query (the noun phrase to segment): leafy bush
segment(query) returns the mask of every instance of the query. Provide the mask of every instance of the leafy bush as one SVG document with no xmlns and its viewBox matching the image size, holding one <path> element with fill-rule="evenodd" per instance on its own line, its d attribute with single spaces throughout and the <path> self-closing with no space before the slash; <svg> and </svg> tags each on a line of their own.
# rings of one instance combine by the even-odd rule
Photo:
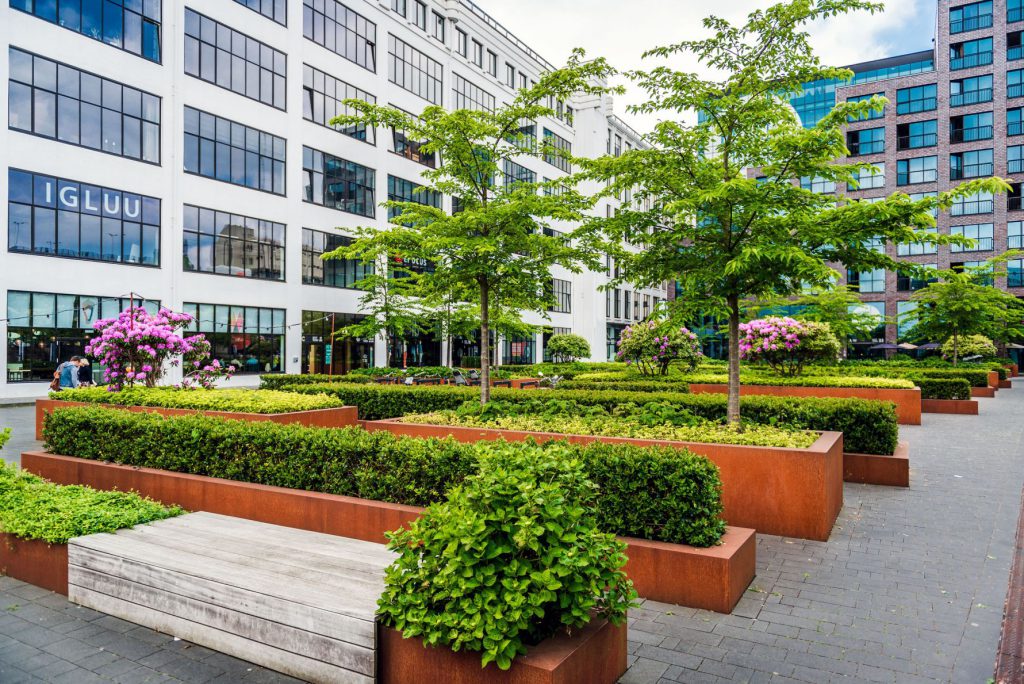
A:
<svg viewBox="0 0 1024 684">
<path fill-rule="evenodd" d="M 918 377 L 912 380 L 920 388 L 922 399 L 971 399 L 971 387 L 969 382 L 962 378 L 940 378 Z"/>
<path fill-rule="evenodd" d="M 50 399 L 124 406 L 140 406 L 196 410 L 240 412 L 245 413 L 271 414 L 338 407 L 345 405 L 336 398 L 322 394 L 302 394 L 273 390 L 228 389 L 204 391 L 169 387 L 153 388 L 133 388 L 114 393 L 108 392 L 102 387 L 67 390 L 50 394 Z"/>
<path fill-rule="evenodd" d="M 755 320 L 740 325 L 739 351 L 741 360 L 766 363 L 771 369 L 780 375 L 796 376 L 802 372 L 804 366 L 813 361 L 837 361 L 840 353 L 840 343 L 826 323 L 797 321 L 791 318 L 774 316 Z"/>
<path fill-rule="evenodd" d="M 984 387 L 988 385 L 988 370 L 983 368 L 959 366 L 955 368 L 951 367 L 884 367 L 876 368 L 869 366 L 860 366 L 848 369 L 845 365 L 837 367 L 808 367 L 805 371 L 803 377 L 813 376 L 847 376 L 851 375 L 877 377 L 902 378 L 912 379 L 917 378 L 962 378 L 968 380 L 972 387 Z"/>
<path fill-rule="evenodd" d="M 547 344 L 547 350 L 554 359 L 558 362 L 572 362 L 578 359 L 589 358 L 591 354 L 590 344 L 584 337 L 574 334 L 555 334 L 549 340 Z"/>
<path fill-rule="evenodd" d="M 741 384 L 750 385 L 801 386 L 810 387 L 910 389 L 914 387 L 914 382 L 904 378 L 802 375 L 798 377 L 781 376 L 744 371 L 741 375 Z M 560 388 L 582 388 L 599 389 L 613 385 L 628 392 L 635 384 L 638 391 L 689 391 L 689 384 L 727 384 L 727 375 L 720 374 L 695 373 L 682 375 L 671 375 L 655 379 L 639 377 L 633 380 L 591 380 L 591 376 L 596 374 L 585 374 L 574 380 L 561 383 Z"/>
<path fill-rule="evenodd" d="M 2 448 L 5 443 L 9 440 L 11 431 L 10 428 L 5 428 L 0 431 L 0 448 Z"/>
<path fill-rule="evenodd" d="M 193 416 L 165 418 L 158 415 L 83 407 L 54 410 L 44 420 L 44 439 L 52 453 L 137 466 L 419 506 L 440 501 L 449 489 L 477 470 L 478 456 L 487 444 L 463 444 L 450 439 L 422 439 L 397 437 L 387 432 L 368 432 L 360 428 L 324 429 Z M 569 445 L 551 442 L 534 448 L 567 453 L 583 463 L 588 476 L 601 490 L 598 506 L 605 530 L 622 535 L 699 546 L 715 545 L 724 532 L 718 470 L 711 462 L 684 449 L 635 447 L 628 445 Z"/>
<path fill-rule="evenodd" d="M 351 373 L 343 375 L 309 374 L 276 374 L 260 376 L 260 389 L 273 390 L 278 390 L 287 385 L 312 384 L 318 384 L 334 382 L 365 383 L 373 382 L 369 376 Z"/>
<path fill-rule="evenodd" d="M 696 335 L 685 328 L 651 320 L 624 328 L 619 340 L 616 358 L 625 361 L 627 365 L 635 365 L 643 375 L 654 375 L 656 370 L 662 375 L 666 374 L 672 361 L 678 361 L 689 370 L 695 369 L 703 357 L 700 343 Z"/>
<path fill-rule="evenodd" d="M 844 432 L 845 450 L 857 453 L 892 454 L 898 442 L 898 427 L 894 403 L 880 401 L 838 398 L 805 398 L 758 396 L 742 396 L 741 403 L 745 421 L 804 430 Z M 474 388 L 346 385 L 336 383 L 332 385 L 295 386 L 292 391 L 304 393 L 329 393 L 348 405 L 357 407 L 363 420 L 376 420 L 447 409 L 452 410 L 477 396 Z M 726 417 L 727 397 L 723 394 L 687 394 L 668 392 L 636 392 L 601 390 L 523 390 L 495 388 L 491 399 L 507 401 L 530 401 L 536 398 L 533 392 L 542 391 L 547 399 L 576 401 L 582 404 L 603 406 L 610 410 L 623 403 L 671 403 L 704 418 L 719 421 Z"/>
<path fill-rule="evenodd" d="M 623 404 L 612 410 L 603 407 L 562 400 L 544 402 L 538 400 L 527 403 L 492 401 L 483 406 L 470 400 L 454 411 L 442 411 L 404 417 L 402 422 L 558 433 L 573 435 L 589 435 L 772 447 L 807 448 L 817 440 L 818 433 L 789 430 L 765 425 L 747 424 L 741 432 L 734 427 L 698 417 L 674 404 L 652 402 L 642 405 L 631 403 Z"/>
<path fill-rule="evenodd" d="M 116 530 L 183 514 L 181 508 L 165 506 L 132 493 L 96 490 L 83 486 L 60 486 L 19 470 L 13 465 L 0 462 L 0 530 L 20 538 L 40 540 L 52 544 L 63 544 L 73 537 Z"/>
<path fill-rule="evenodd" d="M 400 555 L 386 570 L 384 591 L 378 603 L 381 622 L 400 630 L 405 638 L 420 637 L 425 645 L 448 645 L 454 650 L 480 651 L 482 666 L 494 661 L 501 670 L 507 670 L 516 656 L 526 653 L 528 644 L 535 644 L 559 632 L 583 628 L 595 615 L 621 625 L 637 594 L 624 572 L 625 544 L 599 528 L 598 491 L 580 462 L 564 447 L 541 451 L 528 446 L 492 442 L 483 448 L 479 471 L 451 490 L 446 502 L 434 504 L 406 528 L 388 534 L 388 548 Z"/>
<path fill-rule="evenodd" d="M 965 357 L 980 356 L 984 359 L 990 359 L 996 357 L 998 352 L 992 340 L 982 335 L 971 335 L 967 336 L 960 336 L 956 343 L 956 349 L 957 357 L 961 359 Z M 941 351 L 942 355 L 946 360 L 954 357 L 954 338 L 950 337 L 942 346 Z"/>
</svg>

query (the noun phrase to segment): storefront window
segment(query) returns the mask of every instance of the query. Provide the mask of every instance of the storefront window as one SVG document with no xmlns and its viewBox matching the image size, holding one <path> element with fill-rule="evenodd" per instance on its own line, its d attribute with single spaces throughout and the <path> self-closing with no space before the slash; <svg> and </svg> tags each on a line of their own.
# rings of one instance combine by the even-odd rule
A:
<svg viewBox="0 0 1024 684">
<path fill-rule="evenodd" d="M 259 307 L 213 304 L 184 303 L 183 310 L 195 319 L 187 329 L 191 333 L 202 332 L 212 347 L 211 358 L 234 367 L 236 373 L 264 373 L 281 372 L 284 356 L 285 310 Z"/>
<path fill-rule="evenodd" d="M 435 336 L 433 331 L 427 331 L 419 335 L 406 337 L 404 340 L 392 335 L 390 341 L 390 353 L 389 366 L 402 368 L 406 367 L 441 366 L 441 343 Z"/>
<path fill-rule="evenodd" d="M 345 374 L 354 369 L 372 367 L 374 363 L 374 343 L 372 339 L 345 337 L 340 336 L 338 332 L 347 326 L 359 322 L 365 316 L 353 314 L 313 311 L 302 311 L 303 323 L 302 372 L 320 374 Z"/>
<path fill-rule="evenodd" d="M 535 363 L 536 356 L 535 351 L 536 341 L 535 336 L 530 336 L 526 337 L 518 337 L 506 338 L 504 342 L 503 364 L 522 365 L 527 365 Z"/>
</svg>

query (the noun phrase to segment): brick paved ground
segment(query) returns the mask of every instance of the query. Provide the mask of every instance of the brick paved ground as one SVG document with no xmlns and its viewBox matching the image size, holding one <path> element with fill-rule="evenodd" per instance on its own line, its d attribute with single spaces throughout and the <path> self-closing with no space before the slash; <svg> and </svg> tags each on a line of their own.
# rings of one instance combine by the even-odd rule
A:
<svg viewBox="0 0 1024 684">
<path fill-rule="evenodd" d="M 622 683 L 799 682 L 983 683 L 992 675 L 1024 477 L 1020 462 L 1024 452 L 1024 390 L 1001 391 L 995 400 L 983 400 L 981 417 L 925 415 L 923 426 L 901 428 L 901 437 L 911 443 L 912 489 L 906 490 L 858 485 L 845 486 L 845 506 L 829 543 L 760 536 L 758 542 L 758 576 L 734 614 L 726 616 L 648 601 L 632 613 L 630 628 L 630 668 Z M 62 597 L 0 577 L 0 682 L 121 682 L 294 681 L 243 662 L 67 603 Z M 0 425 L 28 425 L 27 409 L 0 408 Z M 22 431 L 13 447 L 28 448 L 35 444 Z"/>
</svg>

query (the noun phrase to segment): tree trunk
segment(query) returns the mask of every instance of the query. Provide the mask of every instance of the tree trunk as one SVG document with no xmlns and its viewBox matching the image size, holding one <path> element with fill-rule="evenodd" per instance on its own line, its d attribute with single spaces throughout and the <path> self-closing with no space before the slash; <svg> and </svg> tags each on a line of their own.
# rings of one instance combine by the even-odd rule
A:
<svg viewBox="0 0 1024 684">
<path fill-rule="evenodd" d="M 727 300 L 729 311 L 728 340 L 728 390 L 727 419 L 730 424 L 739 425 L 740 419 L 740 369 L 739 346 L 738 342 L 740 318 L 739 299 L 735 296 L 730 296 Z"/>
<path fill-rule="evenodd" d="M 481 354 L 480 358 L 481 366 L 481 386 L 480 401 L 483 406 L 490 400 L 490 360 L 489 300 L 489 287 L 486 281 L 481 281 L 480 285 L 481 307 L 481 326 L 480 330 L 481 342 Z"/>
<path fill-rule="evenodd" d="M 956 367 L 958 363 L 958 333 L 956 329 L 954 329 L 953 338 L 953 366 Z"/>
</svg>

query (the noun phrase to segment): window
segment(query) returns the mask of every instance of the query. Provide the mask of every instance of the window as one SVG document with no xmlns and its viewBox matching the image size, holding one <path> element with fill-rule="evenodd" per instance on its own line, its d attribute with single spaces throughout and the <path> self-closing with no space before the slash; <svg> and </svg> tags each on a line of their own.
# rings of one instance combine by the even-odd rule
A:
<svg viewBox="0 0 1024 684">
<path fill-rule="evenodd" d="M 227 26 L 185 7 L 185 73 L 241 95 L 282 110 L 286 109 L 286 88 L 287 59 L 284 53 Z"/>
<path fill-rule="evenodd" d="M 885 186 L 885 167 L 884 163 L 875 163 L 869 168 L 860 169 L 857 187 L 851 189 L 865 190 L 869 189 L 882 188 Z"/>
<path fill-rule="evenodd" d="M 993 80 L 991 75 L 985 75 L 955 80 L 950 80 L 950 106 L 963 106 L 992 101 L 992 90 Z"/>
<path fill-rule="evenodd" d="M 1007 249 L 1021 249 L 1024 245 L 1024 224 L 1020 221 L 1008 222 L 1008 228 L 1007 232 L 1008 236 L 1008 240 Z"/>
<path fill-rule="evenodd" d="M 875 270 L 860 272 L 848 271 L 847 277 L 848 283 L 854 291 L 863 293 L 880 292 L 885 292 L 885 269 L 873 269 Z"/>
<path fill-rule="evenodd" d="M 936 282 L 937 278 L 931 276 L 930 274 L 923 277 L 921 275 L 908 273 L 897 273 L 897 286 L 896 288 L 898 292 L 911 292 L 919 290 L 927 286 L 929 283 Z M 932 271 L 937 270 L 937 264 L 918 264 L 923 268 Z"/>
<path fill-rule="evenodd" d="M 441 194 L 435 191 L 422 189 L 422 185 L 390 175 L 388 175 L 388 201 L 409 202 L 441 208 Z M 401 213 L 401 209 L 388 207 L 388 220 L 393 219 Z"/>
<path fill-rule="evenodd" d="M 517 183 L 525 183 L 532 184 L 536 183 L 536 173 L 533 171 L 521 165 L 506 159 L 503 165 L 502 174 L 505 187 L 508 187 Z"/>
<path fill-rule="evenodd" d="M 956 143 L 970 142 L 992 138 L 993 132 L 993 112 L 988 112 L 950 117 L 950 143 Z"/>
<path fill-rule="evenodd" d="M 155 164 L 160 163 L 161 101 L 159 97 L 73 67 L 10 47 L 9 128 L 108 153 Z"/>
<path fill-rule="evenodd" d="M 897 161 L 897 185 L 900 186 L 937 181 L 937 156 L 924 157 L 907 159 Z"/>
<path fill-rule="evenodd" d="M 950 208 L 950 216 L 956 216 L 989 213 L 994 212 L 994 203 L 992 193 L 983 191 L 963 198 L 955 202 Z"/>
<path fill-rule="evenodd" d="M 1011 146 L 1007 148 L 1007 162 L 1008 172 L 1013 173 L 1019 173 L 1024 171 L 1024 146 L 1018 145 L 1016 146 Z"/>
<path fill-rule="evenodd" d="M 303 0 L 303 32 L 305 37 L 346 59 L 372 72 L 376 72 L 376 24 L 336 0 Z"/>
<path fill-rule="evenodd" d="M 13 252 L 150 266 L 160 266 L 161 199 L 15 169 L 8 169 L 8 250 Z"/>
<path fill-rule="evenodd" d="M 416 1 L 414 3 L 414 24 L 422 30 L 427 31 L 427 7 L 425 3 Z"/>
<path fill-rule="evenodd" d="M 910 123 L 901 123 L 897 125 L 897 150 L 903 150 L 929 147 L 937 145 L 937 120 L 929 120 Z"/>
<path fill-rule="evenodd" d="M 374 340 L 366 338 L 354 338 L 340 333 L 344 328 L 364 320 L 365 316 L 358 314 L 302 310 L 302 373 L 343 375 L 355 369 L 373 367 L 374 351 Z"/>
<path fill-rule="evenodd" d="M 805 176 L 800 179 L 801 188 L 815 193 L 824 194 L 835 193 L 836 185 L 834 181 L 817 177 L 812 178 Z"/>
<path fill-rule="evenodd" d="M 950 253 L 990 251 L 994 248 L 994 226 L 990 223 L 982 224 L 960 226 L 952 226 L 949 233 L 954 236 L 959 235 L 974 241 L 973 245 L 966 245 L 950 244 Z"/>
<path fill-rule="evenodd" d="M 916 201 L 920 200 L 927 197 L 936 197 L 938 192 L 932 191 L 928 192 L 912 193 L 908 195 L 911 200 Z M 938 217 L 938 208 L 933 206 L 931 213 L 933 217 Z"/>
<path fill-rule="evenodd" d="M 339 288 L 356 289 L 356 284 L 373 273 L 373 265 L 358 260 L 346 259 L 338 259 L 322 260 L 322 255 L 342 247 L 347 247 L 354 241 L 350 238 L 332 233 L 303 228 L 302 233 L 302 283 Z"/>
<path fill-rule="evenodd" d="M 1020 182 L 1011 182 L 1009 191 L 1007 194 L 1007 207 L 1009 211 L 1018 211 L 1022 209 L 1021 195 L 1022 197 L 1021 189 L 1022 190 Z"/>
<path fill-rule="evenodd" d="M 880 119 L 884 118 L 884 106 L 882 111 L 869 110 L 866 114 L 856 117 L 852 116 L 848 118 L 850 122 Z M 884 93 L 876 93 L 870 94 L 847 98 L 847 102 L 859 102 L 871 100 L 874 97 L 880 97 L 884 95 Z"/>
<path fill-rule="evenodd" d="M 195 303 L 185 302 L 182 310 L 193 317 L 193 321 L 186 329 L 192 333 L 202 333 L 211 345 L 210 360 L 217 359 L 223 366 L 232 365 L 236 374 L 281 372 L 285 350 L 285 310 L 249 306 Z"/>
<path fill-rule="evenodd" d="M 1024 20 L 1024 0 L 1008 0 L 1007 5 L 1007 23 L 1013 23 Z"/>
<path fill-rule="evenodd" d="M 473 63 L 477 66 L 481 68 L 483 67 L 483 55 L 484 49 L 482 44 L 474 39 L 472 42 L 473 46 Z"/>
<path fill-rule="evenodd" d="M 975 150 L 950 155 L 950 180 L 956 180 L 981 177 L 991 175 L 993 171 L 993 149 Z"/>
<path fill-rule="evenodd" d="M 1007 287 L 1016 288 L 1024 287 L 1024 260 L 1020 259 L 1007 261 Z"/>
<path fill-rule="evenodd" d="M 377 101 L 374 96 L 352 85 L 338 79 L 309 65 L 303 65 L 303 118 L 323 126 L 331 127 L 329 123 L 334 117 L 343 114 L 353 114 L 354 110 L 343 104 L 346 99 L 358 99 L 372 104 Z M 354 125 L 342 126 L 332 126 L 332 128 L 342 134 L 370 144 L 375 144 L 375 128 L 362 125 Z"/>
<path fill-rule="evenodd" d="M 1016 108 L 1007 110 L 1007 136 L 1016 136 L 1024 134 L 1024 126 L 1022 126 L 1022 108 Z"/>
<path fill-rule="evenodd" d="M 519 72 L 519 89 L 527 89 L 528 85 L 527 81 L 527 77 L 525 73 Z"/>
<path fill-rule="evenodd" d="M 900 339 L 911 332 L 916 323 L 916 318 L 910 315 L 917 308 L 917 303 L 910 301 L 899 301 L 897 304 L 897 334 Z"/>
<path fill-rule="evenodd" d="M 550 283 L 548 295 L 551 301 L 548 308 L 548 312 L 563 313 L 571 313 L 571 281 L 552 278 Z"/>
<path fill-rule="evenodd" d="M 1024 31 L 1015 31 L 1007 34 L 1007 61 L 1016 61 L 1024 59 Z"/>
<path fill-rule="evenodd" d="M 992 276 L 992 266 L 982 261 L 965 261 L 963 262 L 951 262 L 950 267 L 953 270 L 959 272 L 969 272 L 976 278 L 978 283 L 982 285 L 989 286 L 994 285 L 994 279 Z"/>
<path fill-rule="evenodd" d="M 235 0 L 235 2 L 241 4 L 275 22 L 285 26 L 287 25 L 286 0 Z"/>
<path fill-rule="evenodd" d="M 847 132 L 847 146 L 850 152 L 850 156 L 859 156 L 882 153 L 885 147 L 885 127 L 865 129 Z"/>
<path fill-rule="evenodd" d="M 392 35 L 389 34 L 389 80 L 400 87 L 435 104 L 442 105 L 443 68 L 441 64 Z"/>
<path fill-rule="evenodd" d="M 468 57 L 468 37 L 466 33 L 460 29 L 456 28 L 456 35 L 457 37 L 456 46 L 458 54 L 464 57 Z"/>
<path fill-rule="evenodd" d="M 897 244 L 897 256 L 917 256 L 933 254 L 937 254 L 937 244 L 933 242 L 916 242 L 912 243 L 907 243 Z M 930 228 L 919 231 L 933 235 L 937 232 L 935 227 Z"/>
<path fill-rule="evenodd" d="M 218 211 L 185 204 L 183 215 L 183 270 L 259 279 L 285 281 L 285 224 Z"/>
<path fill-rule="evenodd" d="M 403 17 L 407 17 L 407 0 L 391 0 L 391 9 L 398 14 Z"/>
<path fill-rule="evenodd" d="M 898 89 L 896 94 L 897 108 L 897 114 L 902 115 L 935 110 L 937 106 L 937 83 L 907 88 Z"/>
<path fill-rule="evenodd" d="M 1007 97 L 1012 98 L 1021 97 L 1024 93 L 1024 69 L 1007 71 Z"/>
<path fill-rule="evenodd" d="M 436 163 L 436 155 L 432 152 L 427 152 L 423 150 L 425 142 L 421 141 L 415 141 L 408 138 L 404 130 L 392 129 L 392 151 L 399 155 L 417 163 L 434 168 Z"/>
<path fill-rule="evenodd" d="M 185 172 L 279 195 L 285 196 L 286 143 L 284 139 L 254 128 L 186 106 L 185 111 L 185 149 L 184 168 Z"/>
<path fill-rule="evenodd" d="M 503 363 L 517 365 L 526 365 L 536 363 L 535 353 L 536 339 L 535 335 L 531 334 L 523 337 L 515 336 L 504 338 Z"/>
<path fill-rule="evenodd" d="M 978 67 L 991 64 L 993 59 L 993 39 L 990 37 L 950 44 L 950 70 L 955 70 Z"/>
<path fill-rule="evenodd" d="M 493 112 L 495 106 L 495 100 L 494 96 L 458 74 L 453 72 L 453 101 L 452 105 L 455 110 L 462 109 Z"/>
<path fill-rule="evenodd" d="M 571 172 L 571 163 L 569 157 L 571 154 L 571 143 L 567 140 L 559 136 L 545 127 L 543 131 L 545 149 L 543 157 L 546 162 L 567 173 Z"/>
<path fill-rule="evenodd" d="M 950 9 L 950 33 L 954 34 L 992 27 L 992 0 L 986 0 L 956 7 Z"/>
<path fill-rule="evenodd" d="M 487 71 L 492 77 L 497 77 L 498 71 L 498 55 L 488 49 L 487 54 Z"/>
<path fill-rule="evenodd" d="M 96 0 L 62 0 L 58 17 L 56 0 L 10 0 L 10 6 L 85 36 L 157 63 L 161 62 L 161 0 L 120 0 L 107 0 L 103 2 Z"/>
<path fill-rule="evenodd" d="M 334 209 L 367 217 L 374 218 L 375 200 L 375 173 L 374 169 L 304 146 L 303 151 L 303 175 L 304 201 Z"/>
<path fill-rule="evenodd" d="M 511 88 L 515 88 L 516 84 L 516 70 L 514 66 L 506 62 L 505 66 L 506 68 L 506 75 L 505 82 L 507 86 Z"/>
<path fill-rule="evenodd" d="M 446 44 L 445 31 L 445 18 L 436 12 L 432 12 L 433 24 L 433 37 L 441 43 Z"/>
</svg>

